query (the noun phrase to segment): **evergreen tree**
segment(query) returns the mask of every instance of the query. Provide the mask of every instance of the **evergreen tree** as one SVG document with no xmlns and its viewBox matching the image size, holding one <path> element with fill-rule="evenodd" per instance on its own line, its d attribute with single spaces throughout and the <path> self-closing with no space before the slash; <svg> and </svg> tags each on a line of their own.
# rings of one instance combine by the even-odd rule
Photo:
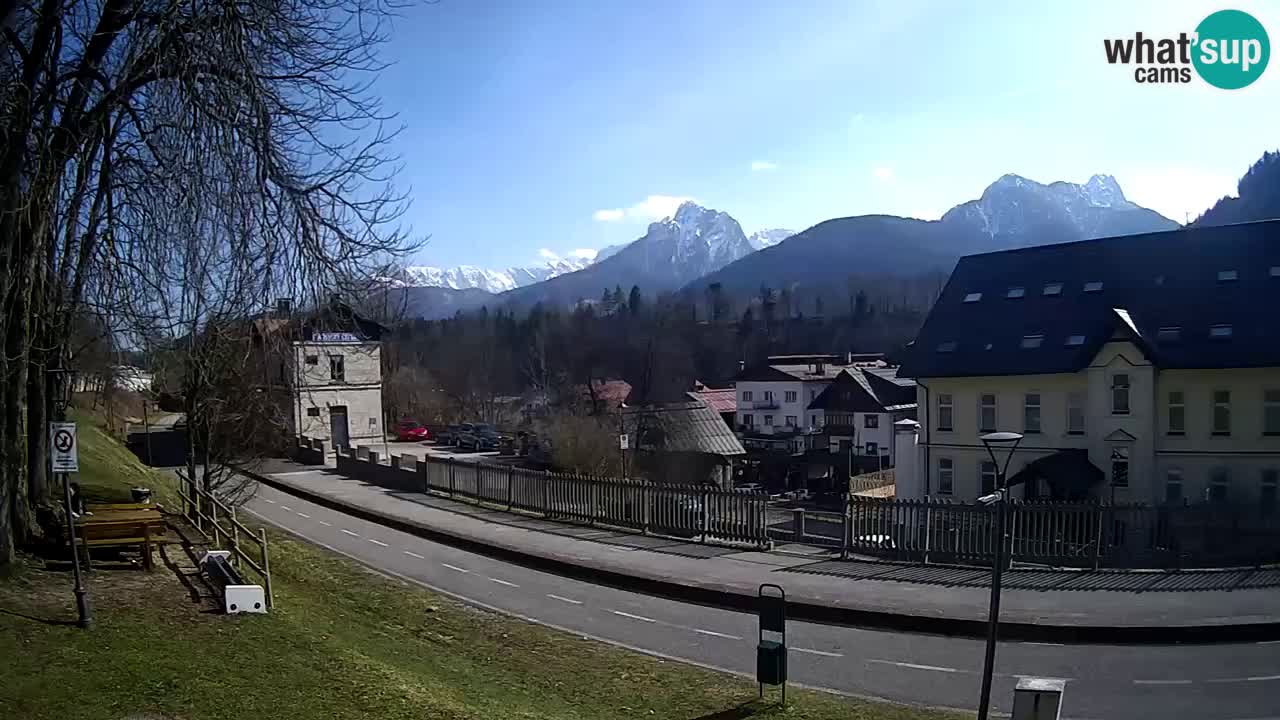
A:
<svg viewBox="0 0 1280 720">
<path fill-rule="evenodd" d="M 630 291 L 628 305 L 631 316 L 635 317 L 639 315 L 642 305 L 642 297 L 638 285 L 633 285 Z"/>
</svg>

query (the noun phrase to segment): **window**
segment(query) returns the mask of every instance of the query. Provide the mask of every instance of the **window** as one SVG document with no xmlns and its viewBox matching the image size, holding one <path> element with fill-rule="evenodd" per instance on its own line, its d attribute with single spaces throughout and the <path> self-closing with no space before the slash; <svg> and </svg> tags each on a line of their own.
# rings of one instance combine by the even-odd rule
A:
<svg viewBox="0 0 1280 720">
<path fill-rule="evenodd" d="M 1040 347 L 1043 341 L 1043 335 L 1027 335 L 1022 338 L 1021 343 L 1021 347 L 1025 349 L 1032 349 Z"/>
<path fill-rule="evenodd" d="M 785 416 L 785 422 L 786 426 L 794 428 L 797 427 L 798 423 L 797 416 Z"/>
<path fill-rule="evenodd" d="M 878 414 L 866 414 L 864 417 L 864 428 L 879 428 L 879 418 Z"/>
<path fill-rule="evenodd" d="M 1271 266 L 1269 270 L 1269 276 L 1275 278 L 1280 278 L 1280 266 Z"/>
<path fill-rule="evenodd" d="M 1027 393 L 1024 399 L 1024 432 L 1028 434 L 1037 434 L 1041 432 L 1041 396 L 1037 393 Z"/>
<path fill-rule="evenodd" d="M 1009 298 L 1021 298 L 1025 296 L 1025 287 L 1010 287 L 1007 292 L 1006 297 Z"/>
<path fill-rule="evenodd" d="M 810 415 L 810 427 L 816 428 L 821 426 L 819 420 L 819 416 L 815 415 Z"/>
<path fill-rule="evenodd" d="M 979 471 L 981 483 L 981 494 L 986 495 L 995 491 L 997 480 L 997 468 L 995 463 L 989 461 L 981 461 Z"/>
<path fill-rule="evenodd" d="M 1232 337 L 1233 329 L 1230 324 L 1216 324 L 1209 327 L 1209 336 L 1212 338 L 1218 338 L 1223 339 Z"/>
<path fill-rule="evenodd" d="M 937 429 L 940 431 L 951 431 L 953 428 L 953 398 L 951 394 L 940 393 L 937 397 Z"/>
<path fill-rule="evenodd" d="M 773 426 L 773 416 L 770 414 L 766 414 L 763 421 L 765 426 Z"/>
<path fill-rule="evenodd" d="M 763 395 L 765 402 L 773 402 L 773 391 L 764 391 Z"/>
<path fill-rule="evenodd" d="M 1112 376 L 1111 388 L 1112 398 L 1112 414 L 1129 414 L 1130 410 L 1130 387 L 1129 376 L 1126 374 L 1116 374 Z"/>
<path fill-rule="evenodd" d="M 1272 467 L 1262 470 L 1259 498 L 1259 506 L 1264 513 L 1269 514 L 1276 509 L 1278 492 L 1280 488 L 1280 471 Z"/>
<path fill-rule="evenodd" d="M 1263 434 L 1268 435 L 1280 435 L 1280 389 L 1268 389 L 1263 391 Z"/>
<path fill-rule="evenodd" d="M 1083 435 L 1085 431 L 1084 392 L 1074 391 L 1067 394 L 1067 433 L 1070 435 Z"/>
<path fill-rule="evenodd" d="M 1129 483 L 1129 447 L 1116 446 L 1111 449 L 1111 483 L 1113 487 L 1128 487 Z"/>
<path fill-rule="evenodd" d="M 318 365 L 318 355 L 305 355 L 305 365 Z"/>
<path fill-rule="evenodd" d="M 1230 391 L 1221 390 L 1213 392 L 1212 427 L 1212 434 L 1219 436 L 1230 435 L 1231 427 Z"/>
<path fill-rule="evenodd" d="M 981 394 L 979 397 L 979 402 L 978 425 L 981 432 L 995 432 L 997 421 L 997 415 L 996 396 L 993 394 Z"/>
<path fill-rule="evenodd" d="M 308 407 L 307 410 L 307 416 L 312 417 L 320 417 L 320 409 L 317 407 Z"/>
<path fill-rule="evenodd" d="M 1083 284 L 1083 292 L 1087 293 L 1098 292 L 1103 289 L 1103 281 L 1090 281 Z"/>
<path fill-rule="evenodd" d="M 972 303 L 980 301 L 982 297 L 982 292 L 973 292 L 967 294 L 964 298 L 963 302 L 968 303 Z"/>
<path fill-rule="evenodd" d="M 1176 326 L 1160 327 L 1157 332 L 1157 342 L 1177 342 L 1180 338 L 1181 328 Z"/>
<path fill-rule="evenodd" d="M 742 399 L 744 402 L 748 402 L 752 401 L 753 397 L 753 391 L 742 391 Z"/>
<path fill-rule="evenodd" d="M 819 391 L 815 388 L 811 388 L 809 391 L 809 400 L 811 401 L 815 399 Z"/>
<path fill-rule="evenodd" d="M 789 403 L 793 403 L 797 401 L 797 391 L 785 391 L 784 396 L 784 400 Z"/>
<path fill-rule="evenodd" d="M 1167 418 L 1168 425 L 1167 432 L 1170 435 L 1183 435 L 1185 432 L 1185 397 L 1183 391 L 1170 391 L 1168 395 Z"/>
<path fill-rule="evenodd" d="M 742 415 L 742 424 L 746 427 L 754 427 L 754 418 L 753 414 L 748 413 Z"/>
<path fill-rule="evenodd" d="M 370 428 L 378 426 L 377 425 L 377 419 L 374 417 L 370 417 L 368 420 L 368 424 Z"/>
<path fill-rule="evenodd" d="M 954 463 L 952 459 L 948 458 L 939 458 L 938 463 L 938 476 L 937 493 L 941 495 L 952 495 L 954 491 Z"/>
<path fill-rule="evenodd" d="M 955 341 L 947 341 L 937 345 L 937 352 L 942 353 L 949 353 L 953 352 L 957 349 L 958 343 Z"/>
<path fill-rule="evenodd" d="M 1084 335 L 1071 335 L 1066 338 L 1065 346 L 1072 347 L 1083 345 L 1086 339 Z"/>
<path fill-rule="evenodd" d="M 1042 294 L 1045 296 L 1056 296 L 1061 295 L 1063 288 L 1063 283 L 1057 282 L 1049 283 L 1044 286 Z"/>
<path fill-rule="evenodd" d="M 1169 468 L 1166 475 L 1165 494 L 1165 503 L 1175 504 L 1183 501 L 1183 471 L 1179 468 Z"/>
<path fill-rule="evenodd" d="M 1230 483 L 1230 476 L 1228 468 L 1220 467 L 1211 471 L 1210 482 L 1208 490 L 1208 500 L 1212 502 L 1226 502 L 1228 495 L 1228 491 Z"/>
<path fill-rule="evenodd" d="M 878 443 L 874 442 L 867 442 L 865 449 L 867 455 L 878 455 Z"/>
<path fill-rule="evenodd" d="M 1232 268 L 1227 270 L 1220 270 L 1217 274 L 1217 278 L 1219 282 L 1226 282 L 1238 280 L 1238 272 Z"/>
<path fill-rule="evenodd" d="M 345 370 L 344 357 L 340 355 L 329 355 L 330 376 L 331 380 L 341 381 L 345 381 Z"/>
</svg>

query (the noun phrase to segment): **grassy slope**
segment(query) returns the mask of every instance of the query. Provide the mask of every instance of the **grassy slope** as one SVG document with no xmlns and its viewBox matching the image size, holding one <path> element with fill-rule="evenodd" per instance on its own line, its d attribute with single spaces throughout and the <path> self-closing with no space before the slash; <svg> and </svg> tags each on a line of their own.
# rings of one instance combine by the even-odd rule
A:
<svg viewBox="0 0 1280 720">
<path fill-rule="evenodd" d="M 482 611 L 372 573 L 350 561 L 277 533 L 271 535 L 277 608 L 270 616 L 221 616 L 200 612 L 174 573 L 160 564 L 154 573 L 98 570 L 89 582 L 99 624 L 89 632 L 37 620 L 73 618 L 68 576 L 28 569 L 0 587 L 0 653 L 6 669 L 0 687 L 0 718 L 121 719 L 143 712 L 184 719 L 259 717 L 278 719 L 343 718 L 484 720 L 503 718 L 561 720 L 623 718 L 729 719 L 772 716 L 809 720 L 873 718 L 912 720 L 945 717 L 941 713 L 846 700 L 814 693 L 793 692 L 794 704 L 787 710 L 749 705 L 756 687 L 748 681 L 653 658 Z M 105 435 L 83 434 L 82 461 L 93 487 L 125 488 L 149 478 L 150 469 L 122 481 L 101 475 L 97 463 L 114 458 L 116 469 L 130 466 Z"/>
</svg>

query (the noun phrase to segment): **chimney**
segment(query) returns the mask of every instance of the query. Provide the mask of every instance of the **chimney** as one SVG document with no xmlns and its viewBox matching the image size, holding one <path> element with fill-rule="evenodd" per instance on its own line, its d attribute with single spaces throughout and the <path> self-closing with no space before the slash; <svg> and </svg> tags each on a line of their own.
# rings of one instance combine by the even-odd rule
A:
<svg viewBox="0 0 1280 720">
<path fill-rule="evenodd" d="M 745 371 L 746 363 L 745 365 L 745 360 L 740 360 L 738 364 L 739 366 L 739 372 Z"/>
</svg>

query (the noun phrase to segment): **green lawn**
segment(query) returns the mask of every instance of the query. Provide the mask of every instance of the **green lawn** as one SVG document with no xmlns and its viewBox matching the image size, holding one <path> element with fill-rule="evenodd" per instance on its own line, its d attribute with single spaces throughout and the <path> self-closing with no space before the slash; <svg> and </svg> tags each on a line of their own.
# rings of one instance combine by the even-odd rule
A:
<svg viewBox="0 0 1280 720">
<path fill-rule="evenodd" d="M 156 501 L 168 504 L 174 504 L 178 499 L 167 476 L 149 468 L 104 429 L 100 418 L 88 412 L 72 411 L 71 417 L 77 424 L 80 472 L 73 476 L 73 481 L 78 482 L 87 502 L 130 502 L 130 489 L 139 486 L 152 488 Z"/>
<path fill-rule="evenodd" d="M 221 616 L 200 611 L 175 573 L 159 562 L 153 574 L 135 570 L 95 570 L 89 582 L 98 625 L 90 631 L 45 622 L 74 618 L 68 573 L 42 571 L 33 562 L 0 585 L 0 653 L 5 669 L 0 686 L 0 719 L 269 718 L 276 720 L 342 718 L 484 720 L 515 718 L 555 720 L 653 718 L 720 720 L 753 717 L 835 720 L 875 719 L 916 720 L 943 718 L 948 714 L 793 690 L 789 709 L 752 705 L 757 690 L 751 681 L 662 660 L 473 608 L 371 572 L 355 563 L 279 533 L 270 533 L 277 608 L 268 616 Z M 124 487 L 156 478 L 145 468 L 138 469 L 83 428 L 82 462 L 94 487 Z M 103 476 L 127 467 L 142 474 L 120 480 Z M 91 468 L 106 459 L 115 470 Z M 182 552 L 171 546 L 170 558 Z"/>
</svg>

